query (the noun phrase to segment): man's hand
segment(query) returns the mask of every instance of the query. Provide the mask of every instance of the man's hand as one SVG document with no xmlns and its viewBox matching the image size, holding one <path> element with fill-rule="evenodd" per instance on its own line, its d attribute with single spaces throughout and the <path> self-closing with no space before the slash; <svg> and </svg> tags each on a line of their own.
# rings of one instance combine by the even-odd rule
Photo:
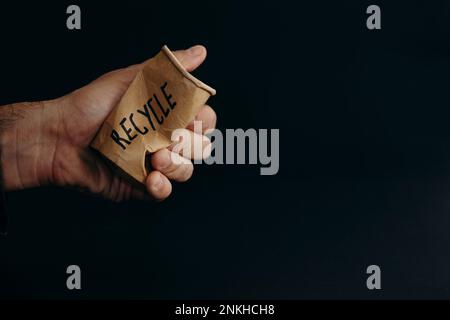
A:
<svg viewBox="0 0 450 320">
<path fill-rule="evenodd" d="M 133 197 L 143 199 L 148 197 L 161 201 L 170 195 L 172 188 L 170 180 L 184 182 L 191 177 L 193 170 L 192 162 L 165 148 L 151 155 L 151 164 L 154 169 L 147 178 L 146 183 L 147 192 L 134 188 L 127 182 L 113 173 L 97 155 L 90 149 L 89 145 L 98 130 L 110 112 L 118 103 L 132 81 L 144 65 L 139 64 L 107 73 L 86 86 L 55 100 L 33 103 L 21 103 L 0 107 L 0 139 L 1 167 L 6 190 L 15 190 L 49 184 L 78 187 L 106 197 L 115 201 L 119 201 Z M 174 53 L 188 71 L 194 71 L 206 58 L 206 49 L 201 46 L 195 46 L 187 50 L 178 51 Z M 203 132 L 214 128 L 216 123 L 216 114 L 210 107 L 205 105 L 196 117 L 195 121 L 202 121 Z M 187 129 L 191 131 L 193 127 L 191 123 Z M 181 161 L 173 161 L 178 157 Z M 205 137 L 199 137 L 205 141 Z"/>
</svg>

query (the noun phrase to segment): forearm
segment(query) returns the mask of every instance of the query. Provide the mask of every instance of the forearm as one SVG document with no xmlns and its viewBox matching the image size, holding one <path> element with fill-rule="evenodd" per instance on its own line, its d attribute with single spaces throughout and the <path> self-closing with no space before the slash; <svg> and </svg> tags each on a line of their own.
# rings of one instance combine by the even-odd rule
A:
<svg viewBox="0 0 450 320">
<path fill-rule="evenodd" d="M 46 102 L 17 103 L 0 107 L 0 165 L 2 172 L 4 190 L 15 190 L 33 187 L 48 183 L 51 177 L 52 163 L 51 159 L 55 151 L 56 128 L 58 121 L 58 112 L 54 113 L 54 105 L 50 101 Z"/>
</svg>

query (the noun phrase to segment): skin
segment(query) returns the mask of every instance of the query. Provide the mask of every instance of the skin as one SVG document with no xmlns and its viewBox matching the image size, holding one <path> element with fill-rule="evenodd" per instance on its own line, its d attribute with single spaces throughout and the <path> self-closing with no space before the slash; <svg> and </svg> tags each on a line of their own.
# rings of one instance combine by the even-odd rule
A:
<svg viewBox="0 0 450 320">
<path fill-rule="evenodd" d="M 172 190 L 171 180 L 181 182 L 187 181 L 193 174 L 193 165 L 191 160 L 173 152 L 171 148 L 160 150 L 152 155 L 151 163 L 154 170 L 146 178 L 146 191 L 132 187 L 129 183 L 114 174 L 96 154 L 90 149 L 89 145 L 98 130 L 110 112 L 115 107 L 133 79 L 142 68 L 144 63 L 107 73 L 85 86 L 65 96 L 53 100 L 29 103 L 18 103 L 0 107 L 0 158 L 4 187 L 8 191 L 48 185 L 67 186 L 79 188 L 115 201 L 120 201 L 132 198 L 162 200 L 168 197 Z M 206 59 L 206 49 L 202 46 L 195 46 L 185 50 L 173 52 L 188 71 L 194 71 Z M 207 130 L 215 128 L 216 115 L 212 108 L 205 105 L 194 119 L 202 122 L 203 133 Z M 193 133 L 193 122 L 186 129 L 195 138 L 205 141 L 204 148 L 208 147 L 207 138 L 198 133 Z"/>
</svg>

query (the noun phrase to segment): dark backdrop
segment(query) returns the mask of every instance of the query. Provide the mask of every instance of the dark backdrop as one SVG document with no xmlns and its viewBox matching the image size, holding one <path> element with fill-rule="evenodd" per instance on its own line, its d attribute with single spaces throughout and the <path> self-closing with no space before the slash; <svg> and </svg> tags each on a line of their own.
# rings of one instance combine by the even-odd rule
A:
<svg viewBox="0 0 450 320">
<path fill-rule="evenodd" d="M 10 235 L 0 241 L 0 297 L 37 298 L 446 298 L 450 297 L 450 97 L 450 4 L 445 1 L 375 1 L 382 9 L 382 30 L 368 31 L 365 25 L 368 1 L 131 1 L 78 2 L 82 11 L 82 31 L 68 31 L 65 26 L 67 1 L 3 4 L 0 9 L 1 69 L 0 104 L 53 98 L 70 92 L 109 70 L 139 62 L 156 54 L 164 43 L 174 50 L 200 43 L 208 48 L 207 62 L 194 74 L 217 89 L 218 94 L 210 102 L 218 112 L 218 128 L 280 128 L 280 170 L 277 176 L 260 176 L 258 166 L 196 166 L 193 180 L 175 186 L 172 197 L 161 204 L 136 202 L 116 204 L 68 190 L 48 188 L 9 193 Z M 367 291 L 365 268 L 374 263 L 382 269 L 382 291 Z M 76 264 L 82 268 L 82 291 L 66 290 L 66 266 Z"/>
</svg>

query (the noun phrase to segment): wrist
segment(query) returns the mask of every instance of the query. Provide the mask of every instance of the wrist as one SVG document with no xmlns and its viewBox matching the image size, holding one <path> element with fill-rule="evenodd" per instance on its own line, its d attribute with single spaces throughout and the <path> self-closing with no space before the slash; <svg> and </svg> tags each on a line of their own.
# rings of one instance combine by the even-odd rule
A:
<svg viewBox="0 0 450 320">
<path fill-rule="evenodd" d="M 50 101 L 23 103 L 18 103 L 0 107 L 0 158 L 4 190 L 16 190 L 44 185 L 49 183 L 51 179 L 52 161 L 55 150 L 56 142 L 57 138 L 58 114 L 55 109 L 55 100 Z"/>
</svg>

